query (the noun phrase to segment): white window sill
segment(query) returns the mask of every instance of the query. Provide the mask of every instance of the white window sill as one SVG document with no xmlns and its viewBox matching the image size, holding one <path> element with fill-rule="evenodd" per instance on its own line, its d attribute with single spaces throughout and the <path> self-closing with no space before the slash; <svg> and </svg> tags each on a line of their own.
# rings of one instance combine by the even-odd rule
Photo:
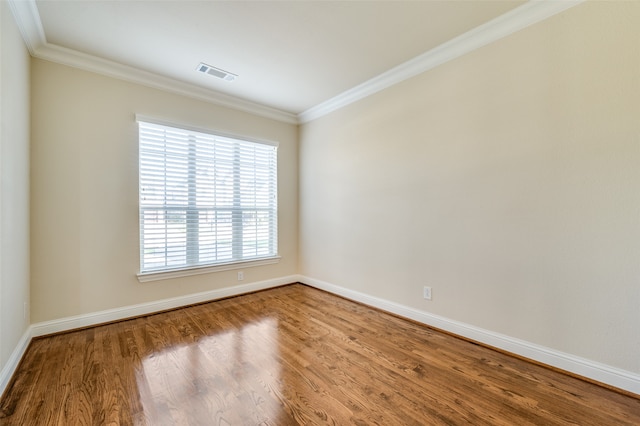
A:
<svg viewBox="0 0 640 426">
<path fill-rule="evenodd" d="M 264 258 L 258 259 L 206 266 L 194 267 L 164 271 L 142 272 L 137 274 L 138 282 L 144 282 L 155 281 L 209 273 L 216 272 L 260 266 L 279 263 L 281 256 L 276 256 L 274 257 Z"/>
</svg>

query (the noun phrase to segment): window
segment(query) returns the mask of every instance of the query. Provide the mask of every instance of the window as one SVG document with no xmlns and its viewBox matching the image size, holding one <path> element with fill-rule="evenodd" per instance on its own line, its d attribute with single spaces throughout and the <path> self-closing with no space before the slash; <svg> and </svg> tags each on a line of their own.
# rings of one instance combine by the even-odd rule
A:
<svg viewBox="0 0 640 426">
<path fill-rule="evenodd" d="M 277 257 L 277 146 L 143 121 L 139 121 L 140 201 L 140 242 L 141 274 L 221 265 Z"/>
</svg>

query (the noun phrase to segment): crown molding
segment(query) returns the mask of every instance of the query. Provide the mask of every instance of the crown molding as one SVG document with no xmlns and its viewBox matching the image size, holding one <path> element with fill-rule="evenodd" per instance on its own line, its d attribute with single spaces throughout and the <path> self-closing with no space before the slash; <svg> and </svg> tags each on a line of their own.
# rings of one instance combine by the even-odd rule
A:
<svg viewBox="0 0 640 426">
<path fill-rule="evenodd" d="M 35 0 L 8 0 L 9 4 L 30 54 L 35 57 L 119 79 L 189 97 L 233 109 L 291 124 L 304 123 L 314 120 L 378 92 L 507 36 L 577 5 L 585 0 L 552 0 L 530 1 L 433 49 L 309 109 L 297 115 L 188 83 L 48 43 L 45 36 Z"/>
<path fill-rule="evenodd" d="M 292 124 L 297 124 L 296 115 L 219 92 L 136 68 L 56 45 L 47 44 L 36 49 L 35 57 L 122 80 L 208 102 L 214 104 L 271 119 Z"/>
<path fill-rule="evenodd" d="M 471 30 L 416 57 L 340 94 L 299 114 L 298 119 L 300 123 L 306 123 L 314 120 L 401 82 L 507 36 L 577 5 L 585 0 L 546 0 L 544 1 L 530 1 L 521 6 Z"/>
<path fill-rule="evenodd" d="M 28 50 L 33 57 L 37 49 L 42 45 L 46 44 L 46 40 L 39 13 L 36 5 L 35 0 L 8 0 L 9 7 L 12 12 L 20 32 Z"/>
<path fill-rule="evenodd" d="M 210 103 L 267 118 L 291 124 L 298 124 L 297 115 L 222 93 L 216 91 L 136 68 L 53 44 L 47 42 L 35 0 L 7 0 L 12 11 L 24 41 L 30 53 L 34 57 L 130 82 L 193 98 Z"/>
</svg>

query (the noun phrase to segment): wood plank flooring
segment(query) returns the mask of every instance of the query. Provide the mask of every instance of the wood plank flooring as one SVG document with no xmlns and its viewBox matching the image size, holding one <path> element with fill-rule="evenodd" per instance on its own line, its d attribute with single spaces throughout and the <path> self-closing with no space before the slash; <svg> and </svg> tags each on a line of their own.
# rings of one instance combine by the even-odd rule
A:
<svg viewBox="0 0 640 426">
<path fill-rule="evenodd" d="M 112 324 L 33 340 L 0 404 L 0 425 L 439 425 L 640 425 L 640 400 L 599 387 L 303 285 L 297 284 Z"/>
</svg>

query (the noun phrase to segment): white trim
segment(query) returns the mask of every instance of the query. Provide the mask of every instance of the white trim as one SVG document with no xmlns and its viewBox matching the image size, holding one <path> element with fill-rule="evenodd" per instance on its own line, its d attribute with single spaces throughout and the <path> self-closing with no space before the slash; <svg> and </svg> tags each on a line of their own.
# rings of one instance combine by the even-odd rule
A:
<svg viewBox="0 0 640 426">
<path fill-rule="evenodd" d="M 31 56 L 122 80 L 204 101 L 214 104 L 287 123 L 294 124 L 298 123 L 296 115 L 285 111 L 259 104 L 189 83 L 184 82 L 171 78 L 70 49 L 47 42 L 35 0 L 8 0 L 18 26 Z"/>
<path fill-rule="evenodd" d="M 298 123 L 296 115 L 209 89 L 143 70 L 56 45 L 48 43 L 36 49 L 34 56 L 39 58 L 118 79 L 204 101 L 213 104 L 237 110 L 283 122 L 293 124 Z"/>
<path fill-rule="evenodd" d="M 585 0 L 568 0 L 566 1 L 531 1 L 430 50 L 371 79 L 311 108 L 299 114 L 298 119 L 300 123 L 306 123 L 314 120 L 410 78 L 425 72 L 449 61 L 482 47 L 559 13 L 579 4 Z"/>
<path fill-rule="evenodd" d="M 256 138 L 249 136 L 223 132 L 217 130 L 174 121 L 165 119 L 158 118 L 136 113 L 135 118 L 136 122 L 141 122 L 183 129 L 206 134 L 213 136 L 240 140 L 255 143 L 279 147 L 279 142 Z"/>
<path fill-rule="evenodd" d="M 229 287 L 167 299 L 96 312 L 32 324 L 26 330 L 0 373 L 0 396 L 4 392 L 26 351 L 32 338 L 72 330 L 159 312 L 166 310 L 187 306 L 198 303 L 217 300 L 223 298 L 240 295 L 260 290 L 282 286 L 300 281 L 300 275 L 292 275 L 283 277 L 236 286 Z"/>
<path fill-rule="evenodd" d="M 32 337 L 32 328 L 28 327 L 25 331 L 0 373 L 0 397 L 4 393 L 10 381 L 27 349 Z"/>
<path fill-rule="evenodd" d="M 275 257 L 266 258 L 256 260 L 238 261 L 230 263 L 208 266 L 181 269 L 166 271 L 146 272 L 137 274 L 138 282 L 145 282 L 163 280 L 195 275 L 205 274 L 215 272 L 247 268 L 279 263 L 281 258 L 279 255 Z"/>
<path fill-rule="evenodd" d="M 167 299 L 149 302 L 69 317 L 37 323 L 31 326 L 33 337 L 41 336 L 121 320 L 138 316 L 151 314 L 167 310 L 238 295 L 299 282 L 299 276 L 292 275 L 273 279 L 218 289 Z"/>
<path fill-rule="evenodd" d="M 539 22 L 579 4 L 585 0 L 558 0 L 530 1 L 437 47 L 307 110 L 297 115 L 195 85 L 128 66 L 49 43 L 46 40 L 35 0 L 8 0 L 25 42 L 32 56 L 146 86 L 158 89 L 283 122 L 292 124 L 309 122 L 410 78 Z"/>
<path fill-rule="evenodd" d="M 453 333 L 466 338 L 534 360 L 620 389 L 640 395 L 640 375 L 500 334 L 409 307 L 305 276 L 291 275 L 285 277 L 225 288 L 167 299 L 33 324 L 25 332 L 0 374 L 0 394 L 3 393 L 33 337 L 41 336 L 86 327 L 194 304 L 299 282 L 409 319 Z"/>
<path fill-rule="evenodd" d="M 487 330 L 399 304 L 305 276 L 301 276 L 298 281 L 310 286 L 407 318 L 502 350 L 572 373 L 594 380 L 598 382 L 640 395 L 640 374 L 627 371 L 542 346 Z"/>
<path fill-rule="evenodd" d="M 27 48 L 32 56 L 35 56 L 37 49 L 46 44 L 46 39 L 40 16 L 36 5 L 35 0 L 8 0 L 8 4 L 13 13 L 17 25 Z"/>
<path fill-rule="evenodd" d="M 0 371 L 0 397 L 3 395 L 24 354 L 31 340 L 31 328 L 27 327 Z M 26 48 L 31 52 L 32 46 L 27 43 L 24 34 L 28 31 L 43 34 L 42 27 L 38 26 L 40 23 L 38 15 L 36 20 L 23 22 L 22 18 L 25 16 L 33 16 L 32 11 L 25 11 L 25 8 L 35 8 L 35 3 L 28 5 L 19 4 L 13 1 L 9 1 L 8 4 L 10 12 L 19 29 L 25 41 Z M 0 346 L 4 350 L 10 348 L 0 335 Z M 4 11 L 0 10 L 0 21 L 2 20 Z M 0 139 L 0 152 L 4 143 Z M 33 27 L 29 31 L 26 26 Z M 2 198 L 0 195 L 0 206 L 2 203 Z M 2 227 L 0 227 L 0 235 L 2 232 Z M 0 259 L 2 259 L 2 253 L 0 253 Z M 2 294 L 0 294 L 0 301 L 2 298 Z M 4 7 L 0 4 L 0 9 Z"/>
</svg>

